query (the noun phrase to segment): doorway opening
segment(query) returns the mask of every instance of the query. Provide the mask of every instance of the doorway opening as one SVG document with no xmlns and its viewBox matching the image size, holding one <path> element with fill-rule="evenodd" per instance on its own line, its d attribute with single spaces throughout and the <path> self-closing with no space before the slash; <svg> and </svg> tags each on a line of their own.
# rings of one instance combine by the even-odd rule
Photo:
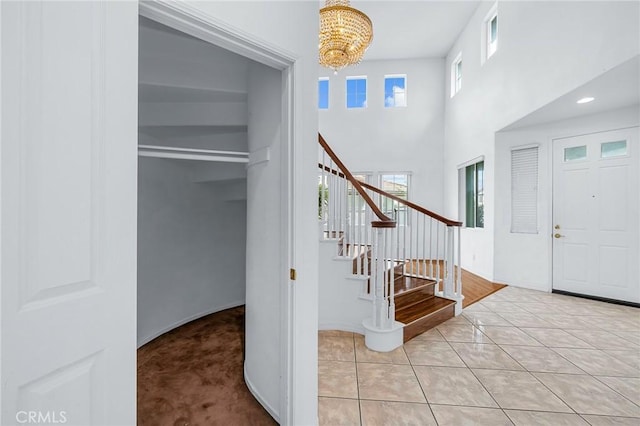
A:
<svg viewBox="0 0 640 426">
<path fill-rule="evenodd" d="M 282 204 L 289 197 L 290 153 L 289 104 L 292 98 L 288 84 L 293 75 L 287 67 L 275 68 L 226 49 L 177 25 L 171 25 L 175 16 L 156 20 L 152 4 L 141 8 L 139 66 L 138 339 L 139 346 L 175 327 L 214 312 L 245 304 L 244 379 L 249 390 L 275 420 L 286 419 L 290 391 L 287 361 L 291 349 L 289 314 L 291 307 L 285 273 L 289 261 L 290 215 Z"/>
</svg>

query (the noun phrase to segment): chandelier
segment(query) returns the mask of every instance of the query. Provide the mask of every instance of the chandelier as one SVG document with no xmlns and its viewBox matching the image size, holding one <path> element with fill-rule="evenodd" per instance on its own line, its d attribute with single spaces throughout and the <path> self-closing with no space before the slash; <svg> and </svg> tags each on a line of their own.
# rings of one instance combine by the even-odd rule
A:
<svg viewBox="0 0 640 426">
<path fill-rule="evenodd" d="M 336 71 L 350 65 L 358 64 L 361 60 L 373 37 L 373 30 L 371 20 L 363 13 L 351 7 L 349 0 L 326 0 L 325 7 L 320 10 L 319 57 L 320 64 Z"/>
</svg>

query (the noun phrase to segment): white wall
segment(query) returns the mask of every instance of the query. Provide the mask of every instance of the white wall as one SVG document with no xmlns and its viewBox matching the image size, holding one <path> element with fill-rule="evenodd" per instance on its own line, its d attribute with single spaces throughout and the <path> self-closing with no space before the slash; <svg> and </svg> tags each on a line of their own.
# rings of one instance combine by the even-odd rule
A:
<svg viewBox="0 0 640 426">
<path fill-rule="evenodd" d="M 494 279 L 494 238 L 496 222 L 496 179 L 495 132 L 639 53 L 640 40 L 638 34 L 640 5 L 636 2 L 514 2 L 499 2 L 499 43 L 497 52 L 482 65 L 480 56 L 482 23 L 493 3 L 482 3 L 447 56 L 445 77 L 446 93 L 450 93 L 449 68 L 452 60 L 462 51 L 463 81 L 461 91 L 451 99 L 447 94 L 445 105 L 444 185 L 445 215 L 457 216 L 458 185 L 457 166 L 481 155 L 485 155 L 485 229 L 464 229 L 462 235 L 462 266 L 488 279 Z"/>
<path fill-rule="evenodd" d="M 322 240 L 320 246 L 320 275 L 319 302 L 319 330 L 340 330 L 354 332 L 364 335 L 365 331 L 362 321 L 371 317 L 372 301 L 359 296 L 366 294 L 367 280 L 353 275 L 353 262 L 351 258 L 336 257 L 336 248 L 337 242 L 333 240 Z"/>
<path fill-rule="evenodd" d="M 444 78 L 444 59 L 407 59 L 388 61 L 365 61 L 355 67 L 339 71 L 337 75 L 327 68 L 320 67 L 320 77 L 329 77 L 329 110 L 319 110 L 319 129 L 332 148 L 351 171 L 384 172 L 411 172 L 410 200 L 436 212 L 442 212 L 442 195 L 444 120 L 444 88 L 442 82 Z M 407 107 L 384 108 L 384 75 L 406 74 Z M 367 107 L 363 109 L 346 109 L 346 77 L 367 75 Z"/>
<path fill-rule="evenodd" d="M 170 160 L 139 157 L 138 228 L 138 346 L 145 343 L 166 331 L 204 315 L 245 303 L 246 203 L 242 202 L 229 202 L 223 188 L 217 185 L 204 183 L 192 183 L 191 178 L 193 162 L 182 160 Z"/>
<path fill-rule="evenodd" d="M 552 140 L 562 137 L 574 136 L 640 125 L 640 109 L 636 106 L 588 116 L 545 124 L 496 134 L 495 191 L 496 195 L 495 214 L 495 281 L 545 291 L 550 291 L 552 271 L 551 266 L 552 232 Z M 538 234 L 515 234 L 510 232 L 511 220 L 511 182 L 510 157 L 512 148 L 531 144 L 539 144 L 538 187 Z"/>
<path fill-rule="evenodd" d="M 282 398 L 269 395 L 269 401 L 280 400 L 280 407 L 276 407 L 282 424 L 315 424 L 317 420 L 317 357 L 318 249 L 317 226 L 317 90 L 316 83 L 318 75 L 317 64 L 318 17 L 319 3 L 312 1 L 260 1 L 246 2 L 214 1 L 208 2 L 188 1 L 187 5 L 202 13 L 207 14 L 251 39 L 255 39 L 289 52 L 296 58 L 292 118 L 294 123 L 291 161 L 294 163 L 292 180 L 294 184 L 291 203 L 287 206 L 292 222 L 291 234 L 292 240 L 290 259 L 278 258 L 277 263 L 266 265 L 262 273 L 269 277 L 273 269 L 282 270 L 293 266 L 297 271 L 297 279 L 293 285 L 285 277 L 275 280 L 247 281 L 247 320 L 254 322 L 261 319 L 275 321 L 272 312 L 274 308 L 265 303 L 253 304 L 250 314 L 250 286 L 255 285 L 276 294 L 289 286 L 293 288 L 290 299 L 286 301 L 289 305 L 292 325 L 287 342 L 292 350 L 286 366 L 288 370 L 274 371 L 279 367 L 268 358 L 259 357 L 263 336 L 247 335 L 246 345 L 257 351 L 245 364 L 251 371 L 250 376 L 265 374 L 265 378 L 254 377 L 256 385 L 262 386 L 261 392 L 275 392 L 276 383 L 267 383 L 267 377 L 272 378 L 278 373 L 290 381 L 282 386 Z M 248 229 L 278 227 L 274 216 L 253 215 L 249 212 Z M 280 176 L 270 175 L 264 185 L 269 187 L 273 202 L 286 200 L 288 196 L 275 189 L 280 187 Z M 266 324 L 269 336 L 281 325 L 279 317 L 278 322 Z M 264 108 L 274 108 L 279 105 L 273 98 Z M 250 108 L 249 127 L 252 128 L 251 103 L 249 99 Z M 289 346 L 282 355 L 283 359 L 288 356 Z M 281 306 L 283 316 L 289 307 Z M 264 351 L 272 351 L 268 346 Z"/>
</svg>

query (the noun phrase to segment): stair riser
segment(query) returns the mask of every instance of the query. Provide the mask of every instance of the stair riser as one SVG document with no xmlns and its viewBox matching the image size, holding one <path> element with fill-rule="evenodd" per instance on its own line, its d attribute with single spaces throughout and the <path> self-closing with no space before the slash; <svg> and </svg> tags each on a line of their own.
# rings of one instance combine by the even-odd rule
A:
<svg viewBox="0 0 640 426">
<path fill-rule="evenodd" d="M 455 303 L 446 308 L 424 317 L 408 325 L 406 325 L 403 331 L 403 335 L 405 343 L 418 335 L 423 333 L 435 327 L 445 321 L 455 316 Z"/>
</svg>

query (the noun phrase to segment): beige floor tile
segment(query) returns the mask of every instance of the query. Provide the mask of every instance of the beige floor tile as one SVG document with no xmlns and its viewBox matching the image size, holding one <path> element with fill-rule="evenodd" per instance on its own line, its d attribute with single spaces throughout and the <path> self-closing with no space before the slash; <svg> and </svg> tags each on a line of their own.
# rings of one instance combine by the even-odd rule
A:
<svg viewBox="0 0 640 426">
<path fill-rule="evenodd" d="M 636 368 L 640 369 L 640 351 L 630 350 L 607 350 L 603 350 L 610 355 L 623 362 L 627 364 Z"/>
<path fill-rule="evenodd" d="M 491 311 L 495 313 L 508 312 L 526 312 L 522 307 L 518 305 L 511 302 L 488 302 L 482 301 L 483 305 Z"/>
<path fill-rule="evenodd" d="M 378 352 L 368 349 L 365 345 L 365 340 L 363 336 L 356 336 L 355 338 L 356 358 L 357 362 L 377 363 L 396 364 L 409 364 L 409 361 L 402 346 L 390 352 Z"/>
<path fill-rule="evenodd" d="M 577 414 L 557 413 L 526 411 L 506 410 L 504 411 L 516 426 L 587 426 L 590 425 Z"/>
<path fill-rule="evenodd" d="M 539 328 L 521 328 L 522 331 L 539 341 L 545 346 L 550 347 L 586 348 L 594 348 L 591 345 L 561 329 Z"/>
<path fill-rule="evenodd" d="M 552 304 L 544 303 L 516 303 L 516 305 L 522 308 L 524 312 L 535 314 L 550 314 L 557 313 L 557 309 Z"/>
<path fill-rule="evenodd" d="M 497 314 L 492 312 L 472 312 L 468 313 L 463 313 L 467 320 L 476 325 L 486 325 L 509 326 L 514 326 L 512 324 Z"/>
<path fill-rule="evenodd" d="M 617 318 L 605 315 L 603 315 L 603 321 L 599 321 L 594 324 L 597 328 L 604 330 L 609 331 L 616 333 L 621 332 L 631 333 L 635 333 L 636 340 L 638 337 L 638 331 L 640 330 L 640 326 L 637 322 L 630 318 Z"/>
<path fill-rule="evenodd" d="M 430 404 L 445 404 L 484 407 L 498 407 L 495 402 L 470 370 L 465 368 L 435 367 L 417 366 L 414 368 L 419 381 Z"/>
<path fill-rule="evenodd" d="M 361 400 L 362 426 L 388 426 L 392 425 L 415 426 L 438 426 L 432 414 L 428 404 L 381 401 L 375 401 Z"/>
<path fill-rule="evenodd" d="M 442 325 L 466 325 L 472 323 L 463 315 L 459 315 L 457 316 L 449 319 L 441 324 Z"/>
<path fill-rule="evenodd" d="M 470 323 L 469 323 L 465 325 L 461 324 L 447 324 L 438 326 L 437 329 L 447 341 L 454 342 L 484 343 L 492 343 L 479 329 Z"/>
<path fill-rule="evenodd" d="M 408 402 L 426 402 L 424 395 L 411 366 L 406 365 L 358 363 L 358 386 L 361 399 L 365 399 Z"/>
<path fill-rule="evenodd" d="M 465 308 L 464 307 L 464 312 L 492 312 L 490 311 L 492 310 L 485 306 L 480 302 L 476 302 L 469 306 Z"/>
<path fill-rule="evenodd" d="M 466 343 L 451 343 L 451 345 L 457 353 L 470 368 L 483 368 L 496 369 L 519 370 L 523 370 L 522 367 L 497 345 Z"/>
<path fill-rule="evenodd" d="M 346 331 L 336 330 L 321 330 L 317 333 L 319 337 L 325 336 L 326 337 L 354 337 L 355 333 Z"/>
<path fill-rule="evenodd" d="M 617 336 L 627 340 L 637 345 L 640 345 L 640 328 L 639 328 L 634 331 L 616 331 L 612 332 Z"/>
<path fill-rule="evenodd" d="M 543 385 L 531 374 L 527 372 L 488 370 L 481 370 L 473 370 L 479 380 L 503 409 L 511 409 L 545 411 L 556 412 L 573 412 L 569 407 Z"/>
<path fill-rule="evenodd" d="M 529 327 L 556 328 L 554 325 L 544 320 L 536 315 L 529 313 L 504 312 L 499 315 L 510 323 L 515 326 L 520 327 Z"/>
<path fill-rule="evenodd" d="M 412 341 L 437 341 L 444 342 L 445 340 L 443 336 L 439 333 L 437 329 L 433 328 L 413 338 Z"/>
<path fill-rule="evenodd" d="M 505 345 L 500 347 L 528 371 L 541 372 L 561 373 L 586 374 L 573 364 L 549 348 L 543 347 L 517 346 Z"/>
<path fill-rule="evenodd" d="M 593 349 L 559 348 L 553 349 L 558 353 L 581 369 L 589 374 L 594 375 L 611 376 L 636 377 L 640 376 L 640 370 L 626 364 L 601 350 Z"/>
<path fill-rule="evenodd" d="M 318 422 L 319 426 L 360 426 L 360 413 L 357 399 L 350 399 L 330 398 L 320 397 L 318 401 Z"/>
<path fill-rule="evenodd" d="M 590 425 L 595 426 L 638 426 L 639 422 L 637 418 L 621 417 L 595 416 L 593 415 L 583 415 L 584 419 L 588 421 Z"/>
<path fill-rule="evenodd" d="M 594 347 L 600 349 L 636 350 L 640 350 L 640 346 L 637 345 L 627 340 L 617 336 L 607 331 L 601 330 L 568 330 L 569 333 L 590 344 Z"/>
<path fill-rule="evenodd" d="M 480 330 L 494 342 L 501 345 L 511 345 L 534 346 L 542 346 L 542 344 L 527 334 L 515 327 L 487 326 L 479 326 Z"/>
<path fill-rule="evenodd" d="M 539 379 L 553 392 L 579 414 L 590 414 L 616 416 L 624 416 L 636 417 L 640 416 L 640 407 L 634 404 L 591 376 L 547 373 L 532 373 Z"/>
<path fill-rule="evenodd" d="M 355 356 L 354 341 L 353 337 L 337 337 L 321 335 L 318 338 L 318 360 L 324 360 L 347 361 L 355 362 Z"/>
<path fill-rule="evenodd" d="M 513 424 L 501 409 L 468 407 L 437 405 L 431 405 L 431 407 L 439 426 L 512 426 Z"/>
<path fill-rule="evenodd" d="M 358 398 L 358 393 L 356 373 L 356 364 L 352 362 L 332 361 L 319 361 L 318 366 L 318 392 L 319 396 L 343 398 Z"/>
<path fill-rule="evenodd" d="M 556 314 L 537 314 L 538 317 L 561 329 L 594 329 L 593 322 L 589 317 L 579 316 L 575 316 L 564 314 L 554 313 Z M 562 308 L 556 308 L 557 312 L 562 312 Z"/>
<path fill-rule="evenodd" d="M 447 342 L 425 341 L 417 341 L 414 339 L 404 345 L 404 348 L 412 365 L 448 366 L 459 367 L 466 367 L 463 362 Z"/>
<path fill-rule="evenodd" d="M 618 377 L 597 377 L 597 379 L 603 382 L 610 387 L 630 400 L 639 405 L 640 405 L 640 378 Z"/>
<path fill-rule="evenodd" d="M 527 293 L 515 293 L 501 292 L 500 296 L 500 300 L 505 301 L 516 303 L 526 303 L 543 302 L 543 299 L 539 299 L 535 294 Z"/>
</svg>

